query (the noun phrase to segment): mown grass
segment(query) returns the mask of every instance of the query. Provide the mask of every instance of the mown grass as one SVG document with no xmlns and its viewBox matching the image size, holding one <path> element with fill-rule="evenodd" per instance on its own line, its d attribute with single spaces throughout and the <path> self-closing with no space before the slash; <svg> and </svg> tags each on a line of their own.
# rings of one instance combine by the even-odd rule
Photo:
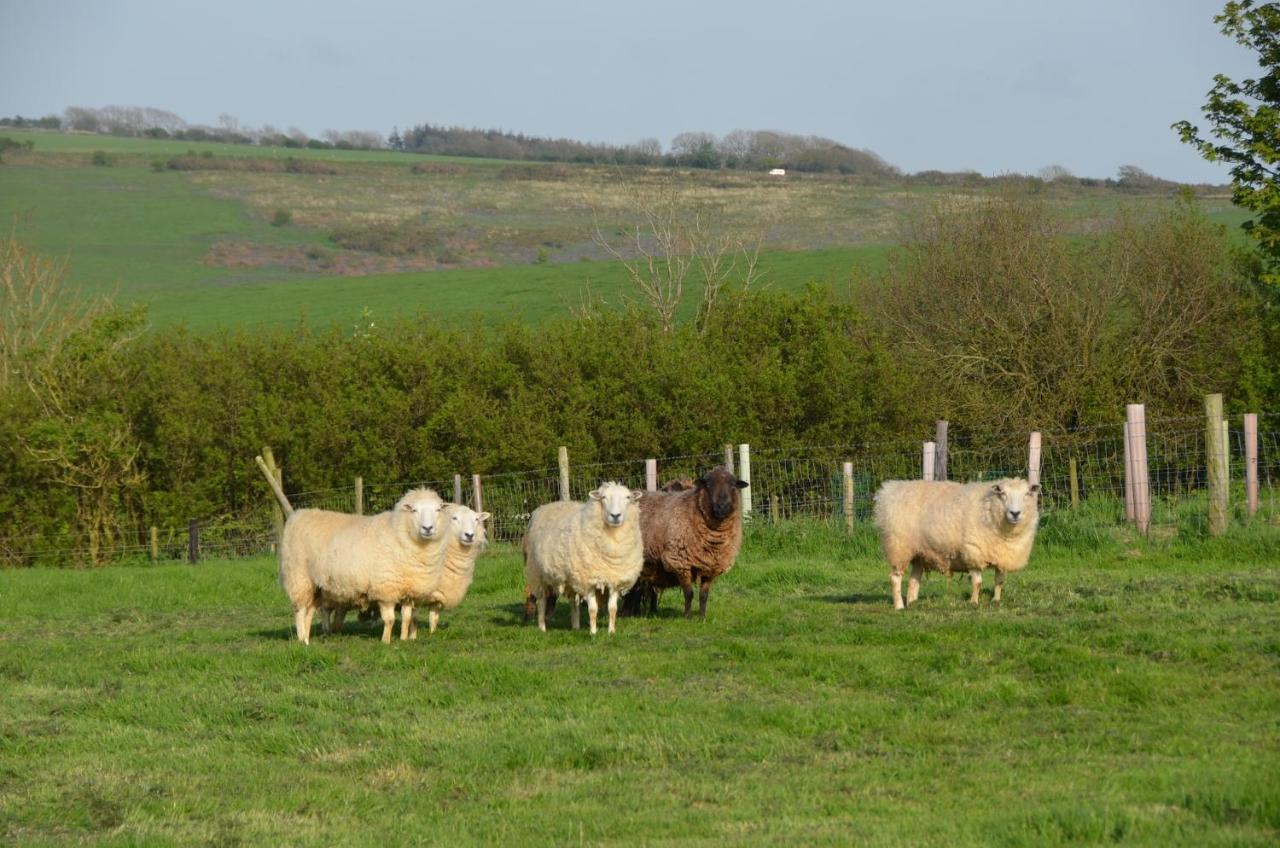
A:
<svg viewBox="0 0 1280 848">
<path fill-rule="evenodd" d="M 289 613 L 268 560 L 116 568 L 89 572 L 42 570 L 0 573 L 6 612 L 0 626 L 0 835 L 22 844 L 642 843 L 717 844 L 1273 844 L 1280 833 L 1280 632 L 1280 572 L 1270 537 L 1239 528 L 1227 541 L 1153 546 L 1099 545 L 1082 555 L 1064 544 L 1047 544 L 1008 585 L 1005 602 L 969 608 L 961 584 L 932 577 L 913 610 L 893 613 L 883 567 L 865 527 L 849 539 L 823 525 L 798 522 L 752 530 L 737 568 L 716 585 L 707 622 L 682 620 L 670 595 L 657 618 L 624 619 L 614 637 L 568 631 L 563 607 L 546 635 L 521 623 L 519 558 L 511 548 L 486 554 L 470 596 L 435 636 L 384 647 L 372 629 L 315 638 L 308 649 L 288 639 Z"/>
</svg>

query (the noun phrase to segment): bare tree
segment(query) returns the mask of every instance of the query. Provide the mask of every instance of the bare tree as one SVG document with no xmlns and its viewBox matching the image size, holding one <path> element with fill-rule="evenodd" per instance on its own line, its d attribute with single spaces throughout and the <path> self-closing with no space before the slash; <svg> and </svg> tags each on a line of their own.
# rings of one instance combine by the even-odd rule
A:
<svg viewBox="0 0 1280 848">
<path fill-rule="evenodd" d="M 610 241 L 601 229 L 598 213 L 595 217 L 594 241 L 620 262 L 641 298 L 656 312 L 664 333 L 675 330 L 676 316 L 685 299 L 686 285 L 693 281 L 701 283 L 701 298 L 695 323 L 701 332 L 729 285 L 736 283 L 743 292 L 761 279 L 758 263 L 763 235 L 744 233 L 724 224 L 722 208 L 683 196 L 670 176 L 654 186 L 627 185 L 628 202 L 638 221 L 625 228 L 625 244 L 620 248 Z"/>
</svg>

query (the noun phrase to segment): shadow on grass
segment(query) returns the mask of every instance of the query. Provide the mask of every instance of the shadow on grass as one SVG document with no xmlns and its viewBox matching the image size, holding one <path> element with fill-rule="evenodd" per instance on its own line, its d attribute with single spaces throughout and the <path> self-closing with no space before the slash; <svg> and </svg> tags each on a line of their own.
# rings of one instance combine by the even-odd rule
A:
<svg viewBox="0 0 1280 848">
<path fill-rule="evenodd" d="M 827 603 L 838 604 L 892 605 L 891 594 L 887 593 L 860 593 L 825 595 L 817 599 Z"/>
</svg>

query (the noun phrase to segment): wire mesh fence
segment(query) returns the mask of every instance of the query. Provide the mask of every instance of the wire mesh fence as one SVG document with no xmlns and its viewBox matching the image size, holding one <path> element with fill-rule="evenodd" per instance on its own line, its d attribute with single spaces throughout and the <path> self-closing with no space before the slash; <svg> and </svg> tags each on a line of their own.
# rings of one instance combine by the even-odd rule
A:
<svg viewBox="0 0 1280 848">
<path fill-rule="evenodd" d="M 885 480 L 920 478 L 924 471 L 923 439 L 781 448 L 757 446 L 749 450 L 750 486 L 745 492 L 754 522 L 779 522 L 793 519 L 868 522 L 875 492 Z M 1119 525 L 1126 520 L 1126 459 L 1124 426 L 1119 424 L 1041 436 L 1040 472 L 1042 522 L 1051 523 L 1059 511 L 1086 508 L 1095 519 Z M 363 483 L 361 494 L 366 515 L 386 510 L 409 488 L 425 487 L 490 513 L 488 536 L 496 543 L 520 541 L 534 509 L 562 496 L 559 467 L 482 475 L 478 493 L 471 475 L 454 479 Z M 1187 418 L 1148 421 L 1146 441 L 1152 528 L 1202 527 L 1207 513 L 1208 461 L 1205 419 Z M 97 563 L 136 559 L 178 560 L 191 558 L 192 530 L 189 526 L 154 528 L 136 526 L 120 527 L 111 539 L 40 549 L 15 550 L 0 548 L 0 566 Z M 945 461 L 947 479 L 973 481 L 1029 475 L 1027 435 L 952 432 L 939 466 Z M 237 557 L 272 553 L 276 543 L 270 497 L 264 484 L 262 504 L 249 515 L 195 521 L 197 557 Z M 1251 519 L 1280 529 L 1280 414 L 1259 415 L 1256 453 L 1258 514 Z M 613 480 L 638 489 L 646 488 L 645 458 L 569 465 L 569 498 L 582 501 L 601 482 Z M 716 464 L 741 462 L 737 449 L 657 458 L 657 486 L 682 478 L 693 480 Z M 1246 441 L 1242 425 L 1227 428 L 1229 494 L 1232 520 L 1246 521 Z M 354 486 L 291 493 L 293 506 L 355 513 L 358 493 Z M 847 482 L 843 471 L 846 462 L 852 467 Z"/>
</svg>

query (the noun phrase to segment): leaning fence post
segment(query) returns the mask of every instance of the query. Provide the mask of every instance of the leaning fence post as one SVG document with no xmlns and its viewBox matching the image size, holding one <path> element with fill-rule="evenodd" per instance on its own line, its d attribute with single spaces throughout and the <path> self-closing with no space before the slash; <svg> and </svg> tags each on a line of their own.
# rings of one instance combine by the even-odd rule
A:
<svg viewBox="0 0 1280 848">
<path fill-rule="evenodd" d="M 1041 433 L 1037 430 L 1030 433 L 1028 451 L 1027 480 L 1030 485 L 1036 485 L 1040 484 L 1042 447 Z"/>
<path fill-rule="evenodd" d="M 733 444 L 724 444 L 724 466 L 727 471 L 732 474 L 735 473 L 735 469 L 733 451 Z"/>
<path fill-rule="evenodd" d="M 843 462 L 842 472 L 843 490 L 843 511 L 845 528 L 847 533 L 852 533 L 854 524 L 854 496 L 853 473 L 853 462 Z"/>
<path fill-rule="evenodd" d="M 1258 417 L 1256 413 L 1244 414 L 1243 426 L 1244 433 L 1245 467 L 1247 516 L 1251 518 L 1257 511 L 1259 494 L 1258 461 Z"/>
<path fill-rule="evenodd" d="M 459 505 L 463 505 L 462 482 L 462 474 L 454 474 L 454 495 L 453 502 Z"/>
<path fill-rule="evenodd" d="M 657 490 L 657 460 L 653 458 L 645 459 L 645 483 L 646 491 L 653 492 Z"/>
<path fill-rule="evenodd" d="M 1133 481 L 1130 433 L 1130 424 L 1126 418 L 1123 429 L 1123 454 L 1124 462 L 1123 477 L 1125 508 L 1125 520 L 1131 522 L 1135 520 Z"/>
<path fill-rule="evenodd" d="M 751 480 L 749 444 L 744 443 L 739 445 L 738 479 L 749 484 L 741 492 L 743 517 L 746 518 L 750 515 L 752 507 L 752 491 L 750 486 Z"/>
<path fill-rule="evenodd" d="M 1148 470 L 1146 446 L 1145 409 L 1144 404 L 1127 404 L 1126 415 L 1130 445 L 1130 465 L 1129 470 L 1131 475 L 1135 517 L 1138 531 L 1145 535 L 1149 532 L 1151 507 L 1150 498 L 1150 484 Z"/>
<path fill-rule="evenodd" d="M 188 560 L 190 564 L 194 564 L 198 563 L 200 550 L 199 531 L 199 525 L 197 520 L 193 519 L 189 521 L 188 532 Z"/>
<path fill-rule="evenodd" d="M 566 446 L 560 446 L 558 453 L 559 479 L 560 500 L 567 501 L 571 500 L 570 485 L 570 475 L 568 451 Z M 478 507 L 476 511 L 480 511 Z"/>
<path fill-rule="evenodd" d="M 935 441 L 936 447 L 934 480 L 944 481 L 948 479 L 948 422 L 944 420 L 937 420 Z"/>
<path fill-rule="evenodd" d="M 150 558 L 153 563 L 158 561 L 159 555 L 159 548 L 158 529 L 154 524 L 150 528 Z"/>
<path fill-rule="evenodd" d="M 272 449 L 268 446 L 263 446 L 262 455 L 268 474 L 274 478 L 279 488 L 283 490 L 282 468 L 275 461 Z M 272 502 L 272 510 L 273 524 L 278 541 L 282 536 L 284 523 L 284 515 L 279 502 Z"/>
<path fill-rule="evenodd" d="M 474 510 L 477 512 L 483 512 L 483 506 L 481 480 L 481 475 L 477 474 L 473 474 L 472 479 Z"/>
<path fill-rule="evenodd" d="M 1071 504 L 1073 510 L 1078 508 L 1079 504 L 1079 485 L 1077 459 L 1074 456 L 1069 459 L 1069 481 Z"/>
<path fill-rule="evenodd" d="M 362 476 L 356 476 L 354 488 L 355 500 L 355 515 L 364 515 L 364 493 L 363 480 Z"/>
<path fill-rule="evenodd" d="M 927 441 L 923 443 L 922 454 L 922 479 L 927 481 L 934 480 L 936 455 L 936 443 L 931 441 Z"/>
<path fill-rule="evenodd" d="M 1221 424 L 1223 408 L 1223 398 L 1220 393 L 1205 395 L 1206 433 L 1206 466 L 1208 489 L 1208 530 L 1211 535 L 1220 535 L 1226 530 L 1227 522 L 1228 496 L 1226 474 L 1222 461 L 1224 453 L 1223 434 Z"/>
</svg>

